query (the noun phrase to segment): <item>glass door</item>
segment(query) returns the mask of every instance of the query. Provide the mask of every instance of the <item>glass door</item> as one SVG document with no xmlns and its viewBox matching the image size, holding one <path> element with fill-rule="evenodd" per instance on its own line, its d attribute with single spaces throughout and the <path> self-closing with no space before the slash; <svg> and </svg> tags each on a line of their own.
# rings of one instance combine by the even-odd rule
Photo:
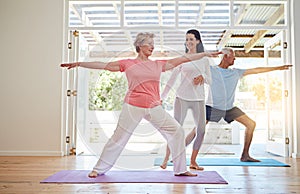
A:
<svg viewBox="0 0 300 194">
<path fill-rule="evenodd" d="M 266 74 L 266 92 L 267 114 L 267 119 L 268 129 L 266 151 L 274 154 L 286 157 L 289 155 L 289 141 L 288 132 L 289 126 L 288 122 L 289 114 L 288 108 L 289 109 L 288 103 L 289 99 L 288 80 L 288 75 L 289 71 L 274 71 Z M 286 62 L 286 47 L 285 34 L 283 30 L 270 40 L 265 43 L 264 48 L 264 55 L 267 66 L 275 66 L 287 63 Z"/>
</svg>

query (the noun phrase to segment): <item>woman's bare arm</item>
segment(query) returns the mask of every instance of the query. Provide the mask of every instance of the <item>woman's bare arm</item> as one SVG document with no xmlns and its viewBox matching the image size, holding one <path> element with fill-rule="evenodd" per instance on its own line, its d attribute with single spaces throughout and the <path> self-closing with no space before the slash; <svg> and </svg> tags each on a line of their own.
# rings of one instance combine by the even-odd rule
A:
<svg viewBox="0 0 300 194">
<path fill-rule="evenodd" d="M 195 61 L 193 60 L 198 60 L 204 57 L 215 57 L 222 53 L 223 52 L 201 52 L 203 53 L 190 54 L 186 54 L 183 56 L 171 59 L 167 61 L 165 68 L 165 70 L 169 70 L 178 66 L 186 62 Z"/>
<path fill-rule="evenodd" d="M 65 63 L 61 64 L 61 67 L 67 67 L 69 69 L 80 66 L 81 67 L 92 69 L 99 69 L 108 70 L 113 72 L 120 71 L 119 61 L 113 61 L 115 62 L 110 62 L 106 63 L 102 62 L 79 62 Z"/>
</svg>

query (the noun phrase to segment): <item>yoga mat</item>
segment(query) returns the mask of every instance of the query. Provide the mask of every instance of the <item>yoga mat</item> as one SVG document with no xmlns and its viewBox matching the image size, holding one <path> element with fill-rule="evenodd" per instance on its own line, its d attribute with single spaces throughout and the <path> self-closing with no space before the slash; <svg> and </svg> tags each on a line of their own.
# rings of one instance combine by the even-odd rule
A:
<svg viewBox="0 0 300 194">
<path fill-rule="evenodd" d="M 262 161 L 260 162 L 241 162 L 239 158 L 225 158 L 227 157 L 219 158 L 209 158 L 203 157 L 205 158 L 197 158 L 197 161 L 198 165 L 203 166 L 259 166 L 264 167 L 290 167 L 290 165 L 280 162 L 274 159 L 264 158 L 257 158 Z M 154 166 L 160 166 L 163 160 L 163 158 L 156 158 L 154 161 Z M 190 163 L 190 159 L 188 158 L 187 158 L 187 164 L 189 167 Z M 173 164 L 174 163 L 168 162 L 168 166 L 172 166 Z"/>
<path fill-rule="evenodd" d="M 176 184 L 174 183 L 185 184 L 229 184 L 215 171 L 207 171 L 195 172 L 198 176 L 191 177 L 185 176 L 174 176 L 173 171 L 162 170 L 160 171 L 108 171 L 105 175 L 99 176 L 95 178 L 89 178 L 87 174 L 91 171 L 85 170 L 64 170 L 56 173 L 40 182 L 41 183 L 51 183 L 74 184 L 79 184 L 79 183 L 83 184 L 98 183 L 169 183 Z"/>
</svg>

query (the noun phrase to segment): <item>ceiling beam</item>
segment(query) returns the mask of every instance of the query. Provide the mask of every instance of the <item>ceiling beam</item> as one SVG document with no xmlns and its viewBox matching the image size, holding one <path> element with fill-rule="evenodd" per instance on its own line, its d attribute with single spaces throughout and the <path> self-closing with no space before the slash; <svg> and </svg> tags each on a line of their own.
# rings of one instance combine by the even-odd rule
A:
<svg viewBox="0 0 300 194">
<path fill-rule="evenodd" d="M 256 43 L 260 40 L 267 34 L 268 30 L 259 30 L 248 43 L 245 44 L 244 48 L 246 53 L 250 52 L 250 51 L 254 46 L 255 48 Z M 272 16 L 268 19 L 264 25 L 265 26 L 271 26 L 277 24 L 284 15 L 284 4 L 282 4 Z"/>
<path fill-rule="evenodd" d="M 234 22 L 234 25 L 238 25 L 240 23 L 244 16 L 247 12 L 247 11 L 250 6 L 250 4 L 243 4 L 241 5 Z M 218 50 L 219 50 L 225 46 L 232 36 L 233 32 L 233 30 L 226 30 L 222 37 L 220 41 L 217 45 Z"/>
<path fill-rule="evenodd" d="M 253 36 L 254 35 L 246 34 L 234 34 L 230 37 L 233 38 L 252 38 Z M 275 37 L 273 36 L 277 34 L 267 34 L 263 37 L 268 38 L 270 38 Z"/>
<path fill-rule="evenodd" d="M 163 26 L 162 10 L 162 7 L 161 2 L 158 2 L 157 5 L 158 14 L 158 18 L 159 26 Z M 161 50 L 159 51 L 163 52 L 163 48 L 162 50 L 164 43 L 164 39 L 163 30 L 161 30 L 159 31 L 160 41 L 160 46 Z"/>
<path fill-rule="evenodd" d="M 201 7 L 197 18 L 197 22 L 196 26 L 201 26 L 201 22 L 203 17 L 206 5 L 206 3 L 201 3 Z"/>
<path fill-rule="evenodd" d="M 253 50 L 247 53 L 243 50 L 235 50 L 235 56 L 241 58 L 264 58 L 264 51 L 262 50 Z M 281 56 L 281 52 L 279 51 L 269 51 L 268 55 L 269 55 L 270 58 L 280 58 Z"/>
<path fill-rule="evenodd" d="M 122 7 L 121 9 L 120 12 L 116 3 L 113 3 L 113 6 L 116 14 L 121 23 L 122 26 L 124 26 L 125 19 L 124 15 L 124 11 Z M 129 31 L 127 30 L 123 30 L 124 32 L 125 37 L 127 38 L 128 42 L 129 43 L 133 42 L 132 38 Z M 132 50 L 135 51 L 135 48 L 133 44 L 129 44 Z M 122 6 L 124 2 L 125 1 L 122 1 Z"/>
</svg>

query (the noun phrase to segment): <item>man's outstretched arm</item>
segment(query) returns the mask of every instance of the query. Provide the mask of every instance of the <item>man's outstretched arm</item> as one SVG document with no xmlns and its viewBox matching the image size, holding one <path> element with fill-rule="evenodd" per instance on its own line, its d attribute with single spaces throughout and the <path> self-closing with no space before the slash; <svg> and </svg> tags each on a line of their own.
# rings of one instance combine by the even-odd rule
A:
<svg viewBox="0 0 300 194">
<path fill-rule="evenodd" d="M 261 67 L 253 68 L 245 70 L 244 74 L 242 75 L 244 76 L 252 74 L 256 74 L 268 72 L 278 70 L 287 70 L 291 67 L 293 66 L 291 65 L 281 65 L 283 66 L 269 67 Z"/>
</svg>

